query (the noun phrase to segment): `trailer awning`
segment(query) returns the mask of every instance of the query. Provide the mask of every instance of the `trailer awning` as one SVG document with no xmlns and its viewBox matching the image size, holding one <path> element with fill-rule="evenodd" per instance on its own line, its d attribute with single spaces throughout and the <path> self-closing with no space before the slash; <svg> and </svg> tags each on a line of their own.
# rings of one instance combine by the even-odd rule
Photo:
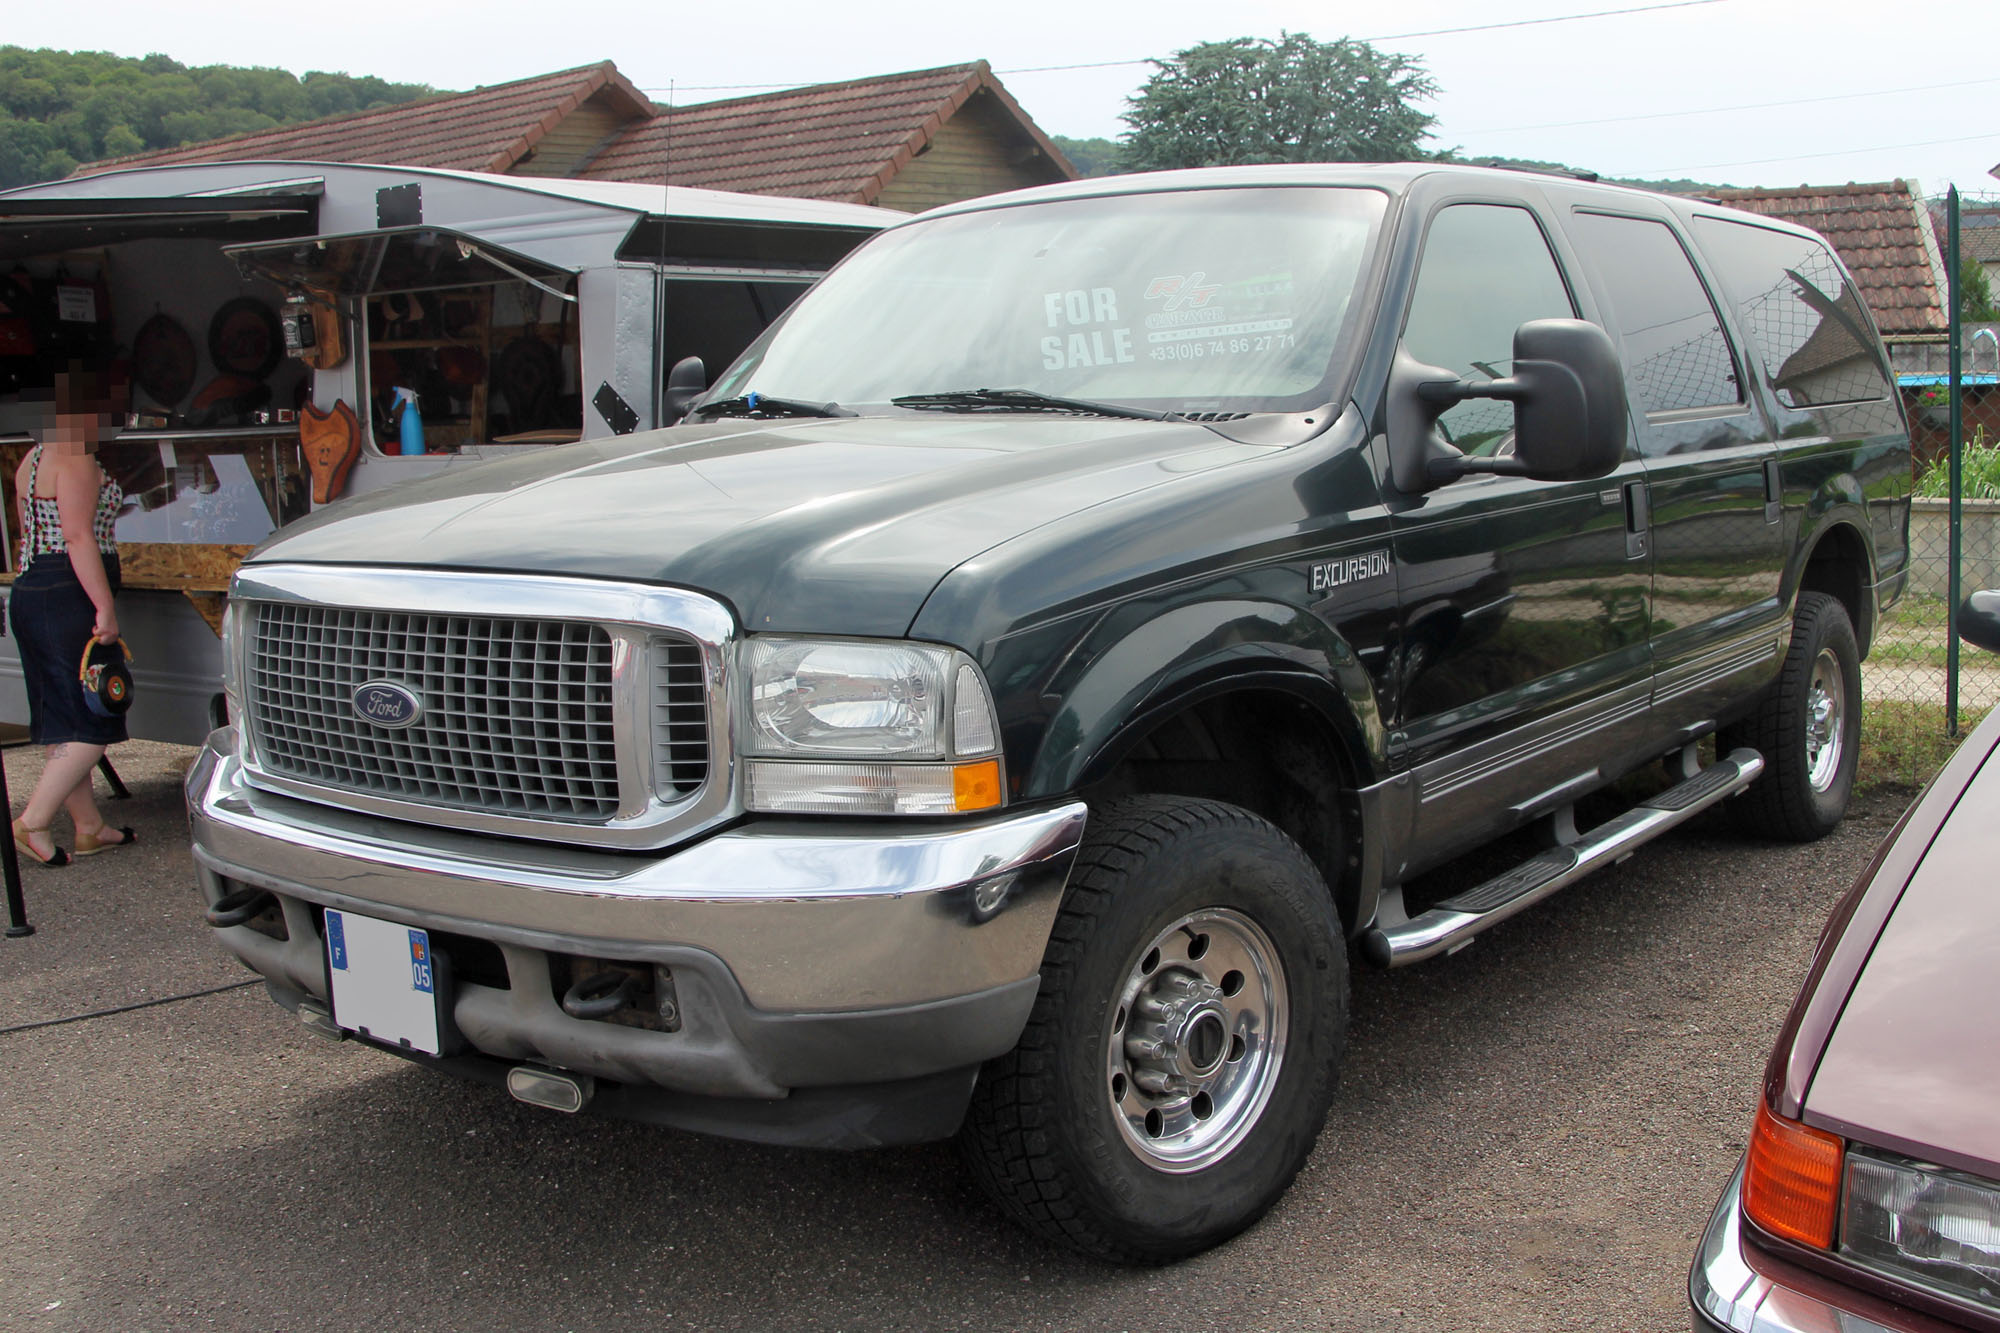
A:
<svg viewBox="0 0 2000 1333">
<path fill-rule="evenodd" d="M 0 260 L 12 261 L 55 252 L 95 248 L 125 241 L 160 239 L 201 239 L 248 242 L 309 234 L 316 225 L 318 190 L 280 193 L 122 198 L 0 198 Z"/>
<path fill-rule="evenodd" d="M 304 287 L 341 296 L 434 290 L 524 280 L 572 300 L 565 289 L 577 271 L 512 251 L 465 233 L 438 227 L 412 226 L 270 243 L 231 245 L 223 249 L 248 274 L 263 277 L 287 287 Z"/>
</svg>

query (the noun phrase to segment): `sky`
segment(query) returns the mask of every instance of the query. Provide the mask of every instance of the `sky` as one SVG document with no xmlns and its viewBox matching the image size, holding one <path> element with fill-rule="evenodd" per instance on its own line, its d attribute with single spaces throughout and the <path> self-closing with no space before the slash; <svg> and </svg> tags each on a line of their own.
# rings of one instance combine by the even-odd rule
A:
<svg viewBox="0 0 2000 1333">
<path fill-rule="evenodd" d="M 1441 89 L 1423 108 L 1439 118 L 1429 147 L 1563 162 L 1606 175 L 1773 187 L 1914 178 L 1925 190 L 2000 193 L 2000 10 L 1989 0 L 1551 0 L 1412 0 L 1396 5 L 1253 0 L 1088 4 L 1017 0 L 998 5 L 914 4 L 893 0 L 757 0 L 737 5 L 579 0 L 437 5 L 351 0 L 325 7 L 228 4 L 213 0 L 95 0 L 12 6 L 0 42 L 169 56 L 188 64 L 220 63 L 335 70 L 462 90 L 607 59 L 657 100 L 688 104 L 763 90 L 986 59 L 1028 114 L 1049 134 L 1117 137 L 1126 100 L 1151 71 L 1144 62 L 1204 41 L 1301 31 L 1323 42 L 1351 36 L 1419 59 Z"/>
</svg>

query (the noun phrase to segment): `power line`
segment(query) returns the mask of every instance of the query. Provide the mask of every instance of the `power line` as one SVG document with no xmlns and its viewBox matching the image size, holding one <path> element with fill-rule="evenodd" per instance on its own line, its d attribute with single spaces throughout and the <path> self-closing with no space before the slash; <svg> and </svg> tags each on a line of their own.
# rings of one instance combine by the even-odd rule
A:
<svg viewBox="0 0 2000 1333">
<path fill-rule="evenodd" d="M 1402 40 L 1411 38 L 1469 33 L 1560 23 L 1717 4 L 1727 0 L 1669 0 L 1669 2 L 1585 13 L 1362 37 L 1356 40 L 1371 42 Z M 1007 75 L 1048 72 L 1058 72 L 1142 65 L 1156 63 L 1155 57 L 1036 67 L 1023 67 L 995 71 Z M 800 81 L 781 83 L 716 85 L 683 85 L 682 91 L 747 91 L 780 89 L 809 86 Z M 655 88 L 641 88 L 646 92 L 661 91 Z"/>
<path fill-rule="evenodd" d="M 1468 131 L 1484 135 L 1695 116 L 1787 107 L 1893 95 L 1941 91 L 1949 89 L 1999 83 L 2000 77 L 1978 79 L 1873 91 L 1703 109 L 1650 113 L 1613 117 L 1595 117 L 1587 119 Z"/>
<path fill-rule="evenodd" d="M 1669 168 L 1637 169 L 1612 173 L 1624 178 L 1662 178 L 1672 173 L 1850 156 L 1866 153 L 1992 140 L 1997 136 L 1989 133 L 1861 148 L 1850 148 L 1820 153 L 1794 154 L 1770 158 L 1680 166 Z"/>
<path fill-rule="evenodd" d="M 1360 38 L 1368 42 L 1400 40 L 1409 38 L 1475 32 L 1567 22 L 1698 6 L 1723 2 L 1723 0 L 1673 0 L 1673 2 L 1571 15 L 1500 22 L 1466 27 L 1437 29 Z"/>
</svg>

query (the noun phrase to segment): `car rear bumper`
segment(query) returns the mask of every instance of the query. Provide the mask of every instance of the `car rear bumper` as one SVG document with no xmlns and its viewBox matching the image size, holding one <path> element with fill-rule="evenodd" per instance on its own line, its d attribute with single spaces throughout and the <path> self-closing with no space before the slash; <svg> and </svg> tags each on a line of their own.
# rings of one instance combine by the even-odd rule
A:
<svg viewBox="0 0 2000 1333">
<path fill-rule="evenodd" d="M 205 904 L 249 888 L 273 895 L 259 920 L 216 928 L 218 942 L 263 978 L 279 1003 L 324 1014 L 329 1001 L 321 922 L 328 907 L 425 928 L 453 978 L 447 1010 L 460 1045 L 437 1064 L 483 1079 L 525 1062 L 608 1080 L 597 1109 L 769 1141 L 863 1144 L 949 1134 L 980 1063 L 1014 1046 L 1037 993 L 1040 961 L 1085 821 L 1079 802 L 972 824 L 803 821 L 752 823 L 663 855 L 606 853 L 484 837 L 375 819 L 258 790 L 243 780 L 227 729 L 213 738 L 187 776 L 194 859 Z M 670 1026 L 654 1011 L 576 1018 L 561 1005 L 565 979 L 605 966 L 622 967 L 675 997 Z"/>
</svg>

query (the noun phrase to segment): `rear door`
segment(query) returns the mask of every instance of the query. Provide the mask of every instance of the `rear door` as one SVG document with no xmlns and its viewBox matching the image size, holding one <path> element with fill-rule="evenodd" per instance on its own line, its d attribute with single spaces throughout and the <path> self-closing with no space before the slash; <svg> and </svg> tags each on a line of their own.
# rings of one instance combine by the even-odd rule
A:
<svg viewBox="0 0 2000 1333">
<path fill-rule="evenodd" d="M 1721 311 L 1729 304 L 1712 293 L 1691 259 L 1686 242 L 1663 209 L 1655 216 L 1580 204 L 1569 209 L 1563 223 L 1603 302 L 1608 329 L 1620 346 L 1645 469 L 1641 523 L 1652 546 L 1654 563 L 1652 645 L 1656 678 L 1652 737 L 1661 742 L 1699 731 L 1732 701 L 1744 699 L 1777 669 L 1786 621 L 1781 596 L 1784 530 L 1777 449 L 1770 421 L 1746 387 L 1750 379 Z"/>
</svg>

